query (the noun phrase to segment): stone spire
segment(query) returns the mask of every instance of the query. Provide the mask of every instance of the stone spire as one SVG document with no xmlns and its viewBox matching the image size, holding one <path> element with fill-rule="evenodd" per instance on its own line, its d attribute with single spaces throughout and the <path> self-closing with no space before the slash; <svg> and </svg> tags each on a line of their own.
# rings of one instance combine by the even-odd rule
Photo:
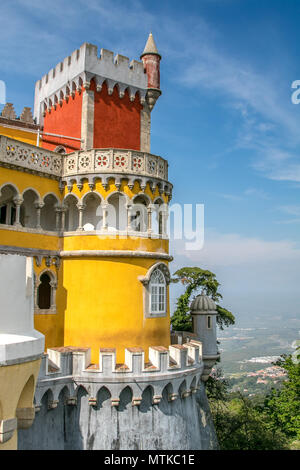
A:
<svg viewBox="0 0 300 470">
<path fill-rule="evenodd" d="M 149 54 L 153 54 L 158 55 L 161 59 L 161 55 L 158 52 L 158 50 L 152 34 L 152 32 L 150 32 L 143 52 L 141 56 L 139 57 L 141 58 L 145 55 Z"/>
</svg>

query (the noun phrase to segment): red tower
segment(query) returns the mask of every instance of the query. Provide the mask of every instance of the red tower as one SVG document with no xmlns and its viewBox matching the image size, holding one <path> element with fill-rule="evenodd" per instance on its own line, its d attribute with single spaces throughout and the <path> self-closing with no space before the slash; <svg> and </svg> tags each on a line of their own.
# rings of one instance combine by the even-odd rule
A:
<svg viewBox="0 0 300 470">
<path fill-rule="evenodd" d="M 97 148 L 122 148 L 150 152 L 150 114 L 158 97 L 161 93 L 160 89 L 159 70 L 161 57 L 157 50 L 152 34 L 150 33 L 140 62 L 133 60 L 129 63 L 129 59 L 118 54 L 115 58 L 113 52 L 102 49 L 100 57 L 96 46 L 85 43 L 46 75 L 36 84 L 35 97 L 35 116 L 42 129 L 42 147 L 49 149 L 68 153 L 75 150 Z"/>
</svg>

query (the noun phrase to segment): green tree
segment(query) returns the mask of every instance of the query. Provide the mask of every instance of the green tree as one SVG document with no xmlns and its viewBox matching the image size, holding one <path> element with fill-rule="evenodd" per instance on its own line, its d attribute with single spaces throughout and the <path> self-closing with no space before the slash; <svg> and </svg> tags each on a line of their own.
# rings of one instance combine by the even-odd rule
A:
<svg viewBox="0 0 300 470">
<path fill-rule="evenodd" d="M 288 441 L 284 433 L 279 429 L 271 425 L 270 417 L 265 413 L 263 409 L 257 407 L 253 401 L 243 396 L 240 392 L 232 393 L 229 392 L 229 382 L 222 376 L 222 372 L 219 367 L 209 378 L 206 384 L 206 388 L 219 445 L 222 450 L 275 450 L 288 448 Z"/>
<path fill-rule="evenodd" d="M 181 331 L 192 331 L 192 322 L 189 308 L 192 294 L 194 293 L 200 288 L 216 302 L 217 312 L 217 323 L 220 329 L 235 323 L 234 315 L 229 311 L 218 304 L 222 296 L 218 291 L 220 284 L 217 280 L 215 274 L 210 271 L 195 267 L 183 267 L 175 272 L 171 282 L 176 283 L 182 282 L 181 283 L 186 286 L 185 292 L 177 299 L 176 309 L 171 319 L 171 323 L 174 330 Z"/>
<path fill-rule="evenodd" d="M 273 426 L 278 427 L 290 438 L 300 439 L 300 365 L 299 361 L 300 353 L 300 348 L 297 348 L 297 354 L 294 358 L 290 355 L 281 355 L 283 356 L 274 364 L 281 367 L 287 372 L 288 379 L 282 383 L 282 387 L 278 390 L 272 389 L 271 393 L 266 397 L 264 405 L 265 412 L 268 414 L 271 419 Z"/>
</svg>

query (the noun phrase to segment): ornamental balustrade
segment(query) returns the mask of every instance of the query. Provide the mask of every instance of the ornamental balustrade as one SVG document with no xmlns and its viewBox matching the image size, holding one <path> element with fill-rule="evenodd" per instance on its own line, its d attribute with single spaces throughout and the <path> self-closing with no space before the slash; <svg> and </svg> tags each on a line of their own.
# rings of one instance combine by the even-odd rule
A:
<svg viewBox="0 0 300 470">
<path fill-rule="evenodd" d="M 158 156 L 143 152 L 119 149 L 93 149 L 86 151 L 76 151 L 70 154 L 64 156 L 63 177 L 80 174 L 115 173 L 137 174 L 143 176 L 164 180 L 168 180 L 168 164 L 166 160 Z"/>
<path fill-rule="evenodd" d="M 168 165 L 167 161 L 158 156 L 143 152 L 119 149 L 93 149 L 86 151 L 77 151 L 63 155 L 38 147 L 3 136 L 0 136 L 0 164 L 3 166 L 21 167 L 34 172 L 43 173 L 52 177 L 60 178 L 64 178 L 75 175 L 94 174 L 125 174 L 136 175 L 167 181 L 168 177 Z"/>
<path fill-rule="evenodd" d="M 44 173 L 56 177 L 61 177 L 63 165 L 62 155 L 22 142 L 4 136 L 0 136 L 0 163 L 5 166 L 15 166 L 25 168 L 32 171 Z"/>
</svg>

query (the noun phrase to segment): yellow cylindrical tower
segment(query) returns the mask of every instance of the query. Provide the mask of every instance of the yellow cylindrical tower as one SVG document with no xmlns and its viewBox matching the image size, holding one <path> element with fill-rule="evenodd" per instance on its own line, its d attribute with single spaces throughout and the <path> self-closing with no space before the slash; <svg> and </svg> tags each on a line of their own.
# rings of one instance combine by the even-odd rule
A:
<svg viewBox="0 0 300 470">
<path fill-rule="evenodd" d="M 169 196 L 148 182 L 142 190 L 143 183 L 131 180 L 136 177 L 129 174 L 121 177 L 128 180 L 117 189 L 117 178 L 105 177 L 99 175 L 93 184 L 86 182 L 70 185 L 64 196 L 65 214 L 65 228 L 62 253 L 62 286 L 57 300 L 59 309 L 64 315 L 64 344 L 91 348 L 91 358 L 93 363 L 99 363 L 99 348 L 116 348 L 117 362 L 123 362 L 125 347 L 143 347 L 148 361 L 148 347 L 155 345 L 170 346 L 169 285 L 170 278 L 168 264 L 170 260 L 166 226 L 167 201 L 170 196 L 170 185 L 165 189 Z M 79 226 L 74 231 L 74 218 Z M 145 160 L 148 155 L 141 154 Z M 78 210 L 79 214 L 74 211 L 75 206 Z"/>
</svg>

